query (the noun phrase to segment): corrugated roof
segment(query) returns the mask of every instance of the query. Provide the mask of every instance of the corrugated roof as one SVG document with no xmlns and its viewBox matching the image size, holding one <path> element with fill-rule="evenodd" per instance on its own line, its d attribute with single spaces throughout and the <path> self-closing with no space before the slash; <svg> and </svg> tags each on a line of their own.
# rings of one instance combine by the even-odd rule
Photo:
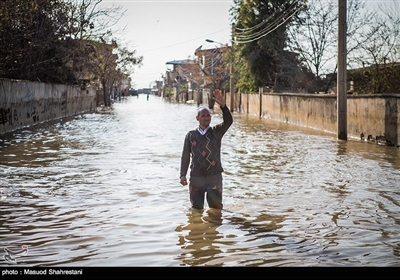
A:
<svg viewBox="0 0 400 280">
<path fill-rule="evenodd" d="M 165 63 L 168 64 L 174 65 L 183 64 L 195 64 L 197 63 L 193 60 L 189 59 L 185 59 L 183 60 L 175 60 L 167 62 Z"/>
</svg>

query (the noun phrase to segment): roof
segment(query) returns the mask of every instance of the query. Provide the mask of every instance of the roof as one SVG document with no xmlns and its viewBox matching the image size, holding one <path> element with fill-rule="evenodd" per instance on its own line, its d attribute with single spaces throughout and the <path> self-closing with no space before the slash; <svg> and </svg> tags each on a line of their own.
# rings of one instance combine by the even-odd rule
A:
<svg viewBox="0 0 400 280">
<path fill-rule="evenodd" d="M 190 59 L 185 59 L 183 60 L 175 60 L 167 62 L 165 63 L 168 64 L 176 65 L 183 64 L 196 64 L 196 62 L 194 60 Z"/>
</svg>

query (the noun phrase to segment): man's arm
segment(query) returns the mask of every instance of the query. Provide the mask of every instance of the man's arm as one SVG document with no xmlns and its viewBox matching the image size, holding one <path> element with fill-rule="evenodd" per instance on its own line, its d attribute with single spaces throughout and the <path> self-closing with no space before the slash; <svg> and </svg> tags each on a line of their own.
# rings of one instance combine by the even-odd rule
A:
<svg viewBox="0 0 400 280">
<path fill-rule="evenodd" d="M 180 183 L 183 185 L 187 185 L 187 181 L 186 176 L 188 169 L 190 161 L 190 148 L 189 133 L 188 133 L 185 138 L 183 148 L 181 157 L 180 172 Z"/>
<path fill-rule="evenodd" d="M 217 89 L 215 89 L 213 95 L 213 99 L 219 104 L 222 111 L 223 117 L 223 122 L 215 126 L 214 127 L 222 137 L 226 132 L 233 122 L 233 118 L 231 113 L 229 109 L 226 105 L 225 99 L 223 95 L 221 90 Z"/>
<path fill-rule="evenodd" d="M 225 105 L 226 106 L 222 107 L 221 108 L 223 115 L 223 126 L 226 127 L 225 131 L 230 127 L 233 122 L 233 118 L 231 113 L 228 107 Z"/>
</svg>

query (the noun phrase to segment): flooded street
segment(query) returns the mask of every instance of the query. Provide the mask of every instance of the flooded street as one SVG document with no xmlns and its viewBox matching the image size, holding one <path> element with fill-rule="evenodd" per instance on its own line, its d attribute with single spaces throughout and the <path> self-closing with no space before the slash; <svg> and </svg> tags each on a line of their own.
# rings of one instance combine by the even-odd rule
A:
<svg viewBox="0 0 400 280">
<path fill-rule="evenodd" d="M 352 140 L 340 142 L 334 135 L 233 112 L 234 122 L 222 140 L 222 162 L 225 170 L 223 199 L 224 211 L 206 208 L 202 211 L 190 209 L 188 187 L 179 184 L 180 159 L 185 133 L 197 126 L 195 104 L 171 104 L 158 97 L 141 95 L 114 104 L 114 111 L 109 114 L 87 114 L 68 121 L 39 128 L 26 129 L 6 138 L 0 136 L 0 234 L 1 266 L 274 266 L 400 266 L 400 149 Z M 4 248 L 14 251 L 29 249 L 11 260 Z M 223 120 L 218 108 L 213 115 L 212 126 Z"/>
</svg>

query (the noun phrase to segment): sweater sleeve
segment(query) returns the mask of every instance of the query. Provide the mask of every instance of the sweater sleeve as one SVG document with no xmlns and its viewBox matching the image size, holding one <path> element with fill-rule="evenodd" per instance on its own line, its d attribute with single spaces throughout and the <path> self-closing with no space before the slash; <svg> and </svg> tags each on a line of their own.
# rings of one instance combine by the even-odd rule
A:
<svg viewBox="0 0 400 280">
<path fill-rule="evenodd" d="M 190 148 L 191 146 L 189 137 L 190 133 L 187 133 L 186 137 L 185 138 L 183 147 L 182 151 L 180 169 L 180 177 L 185 176 L 187 175 L 188 167 L 189 169 L 190 157 Z"/>
<path fill-rule="evenodd" d="M 220 107 L 222 111 L 223 117 L 223 121 L 219 126 L 222 132 L 222 135 L 225 134 L 225 133 L 232 124 L 233 122 L 233 118 L 231 113 L 226 104 L 224 107 Z"/>
</svg>

